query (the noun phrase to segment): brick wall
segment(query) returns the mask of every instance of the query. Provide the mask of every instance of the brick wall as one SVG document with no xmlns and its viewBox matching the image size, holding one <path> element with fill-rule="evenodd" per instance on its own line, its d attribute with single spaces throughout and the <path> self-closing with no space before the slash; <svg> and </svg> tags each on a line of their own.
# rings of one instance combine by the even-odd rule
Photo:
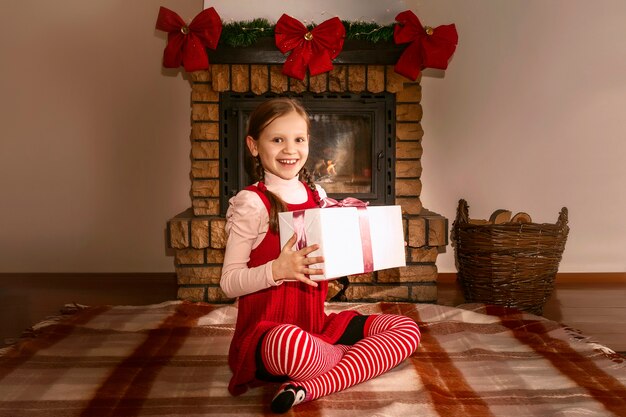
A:
<svg viewBox="0 0 626 417">
<path fill-rule="evenodd" d="M 336 65 L 331 72 L 299 81 L 282 75 L 282 65 L 211 65 L 211 70 L 192 73 L 191 116 L 191 208 L 168 221 L 169 246 L 175 250 L 175 263 L 179 286 L 178 298 L 196 301 L 230 302 L 218 287 L 226 239 L 224 229 L 225 219 L 219 215 L 219 93 L 228 91 L 259 94 L 309 91 L 319 93 L 325 92 L 378 93 L 385 91 L 396 94 L 396 203 L 402 207 L 405 234 L 408 245 L 406 251 L 407 266 L 366 274 L 351 276 L 346 280 L 332 281 L 329 296 L 349 301 L 396 301 L 435 302 L 437 270 L 435 263 L 439 249 L 447 245 L 447 219 L 423 208 L 420 199 L 421 185 L 422 127 L 421 88 L 419 82 L 412 82 L 395 73 L 392 66 L 378 65 Z"/>
</svg>

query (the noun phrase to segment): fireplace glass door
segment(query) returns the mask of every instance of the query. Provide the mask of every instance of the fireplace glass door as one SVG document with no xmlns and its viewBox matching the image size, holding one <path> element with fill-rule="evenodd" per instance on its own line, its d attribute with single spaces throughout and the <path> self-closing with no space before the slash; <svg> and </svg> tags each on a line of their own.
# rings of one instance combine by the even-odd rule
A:
<svg viewBox="0 0 626 417">
<path fill-rule="evenodd" d="M 317 112 L 311 115 L 311 132 L 309 157 L 306 166 L 316 182 L 323 186 L 327 193 L 334 194 L 372 194 L 372 147 L 374 122 L 371 114 L 364 113 L 358 114 L 346 114 L 339 112 Z"/>
<path fill-rule="evenodd" d="M 393 204 L 394 184 L 395 148 L 394 95 L 387 93 L 373 94 L 306 94 L 295 96 L 303 104 L 310 116 L 311 124 L 309 157 L 306 166 L 317 184 L 323 187 L 331 198 L 339 199 L 352 196 L 376 205 Z M 226 212 L 229 198 L 253 181 L 246 174 L 243 164 L 246 132 L 249 115 L 258 104 L 272 96 L 258 96 L 223 92 L 220 97 L 220 142 L 222 213 Z"/>
</svg>

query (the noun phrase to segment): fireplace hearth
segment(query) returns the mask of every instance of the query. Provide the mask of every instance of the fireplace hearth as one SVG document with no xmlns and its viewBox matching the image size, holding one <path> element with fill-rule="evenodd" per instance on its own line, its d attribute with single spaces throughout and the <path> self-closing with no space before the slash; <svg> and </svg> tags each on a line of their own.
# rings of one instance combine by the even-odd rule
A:
<svg viewBox="0 0 626 417">
<path fill-rule="evenodd" d="M 448 244 L 448 222 L 444 217 L 423 208 L 420 199 L 422 166 L 421 89 L 419 81 L 413 82 L 395 73 L 390 61 L 380 62 L 382 54 L 370 53 L 372 64 L 362 62 L 369 55 L 347 51 L 346 56 L 358 57 L 358 62 L 341 62 L 330 72 L 299 81 L 282 75 L 281 65 L 273 62 L 259 62 L 265 55 L 261 53 L 235 55 L 230 51 L 223 57 L 211 55 L 211 69 L 191 73 L 191 207 L 168 221 L 167 236 L 169 246 L 174 249 L 180 299 L 211 302 L 230 302 L 220 290 L 219 283 L 226 239 L 224 214 L 227 199 L 248 182 L 239 163 L 242 152 L 240 136 L 245 129 L 246 114 L 255 104 L 255 100 L 274 95 L 288 95 L 300 98 L 313 116 L 312 143 L 318 141 L 320 148 L 312 148 L 309 169 L 332 197 L 354 196 L 378 204 L 396 204 L 402 207 L 406 242 L 406 267 L 353 276 L 331 282 L 330 296 L 336 300 L 357 301 L 395 301 L 436 302 L 436 257 Z M 349 113 L 343 111 L 349 101 L 362 110 Z M 351 162 L 339 165 L 339 156 Z M 338 142 L 346 146 L 339 151 L 335 149 Z M 328 160 L 335 164 L 329 173 Z"/>
</svg>

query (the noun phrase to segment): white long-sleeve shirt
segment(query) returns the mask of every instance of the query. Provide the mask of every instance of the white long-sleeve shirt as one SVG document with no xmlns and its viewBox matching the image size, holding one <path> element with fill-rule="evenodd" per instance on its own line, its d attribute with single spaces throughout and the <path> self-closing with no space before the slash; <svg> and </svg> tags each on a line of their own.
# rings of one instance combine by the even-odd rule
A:
<svg viewBox="0 0 626 417">
<path fill-rule="evenodd" d="M 273 261 L 253 268 L 246 267 L 250 257 L 251 250 L 257 247 L 265 237 L 269 227 L 269 216 L 266 208 L 260 197 L 253 191 L 242 190 L 235 196 L 230 199 L 226 217 L 226 231 L 228 235 L 220 284 L 221 288 L 227 296 L 233 298 L 248 294 L 273 286 L 280 285 L 281 281 L 277 282 L 273 279 L 272 268 Z M 268 190 L 280 197 L 283 201 L 289 204 L 300 204 L 306 202 L 308 198 L 306 186 L 299 181 L 297 176 L 290 180 L 285 180 L 266 171 L 264 182 Z M 321 199 L 327 196 L 325 192 L 321 187 L 316 186 Z"/>
</svg>

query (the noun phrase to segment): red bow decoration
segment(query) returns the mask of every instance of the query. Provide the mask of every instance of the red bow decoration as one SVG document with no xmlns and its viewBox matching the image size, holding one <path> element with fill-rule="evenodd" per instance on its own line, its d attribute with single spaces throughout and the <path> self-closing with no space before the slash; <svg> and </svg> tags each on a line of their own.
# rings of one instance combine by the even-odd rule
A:
<svg viewBox="0 0 626 417">
<path fill-rule="evenodd" d="M 300 80 L 304 79 L 307 66 L 311 75 L 317 75 L 332 70 L 332 60 L 336 58 L 342 50 L 345 34 L 345 28 L 339 18 L 335 17 L 325 21 L 310 31 L 299 21 L 284 13 L 275 26 L 275 42 L 278 49 L 284 54 L 291 51 L 283 66 L 283 74 Z"/>
<path fill-rule="evenodd" d="M 216 49 L 222 29 L 221 19 L 213 7 L 204 10 L 195 17 L 190 24 L 186 25 L 182 18 L 174 12 L 164 7 L 160 7 L 159 13 L 156 24 L 156 29 L 168 32 L 168 43 L 164 51 L 163 66 L 167 68 L 176 68 L 183 65 L 186 72 L 206 69 L 210 66 L 205 48 Z"/>
<path fill-rule="evenodd" d="M 423 27 L 415 14 L 408 9 L 396 16 L 397 23 L 394 28 L 394 40 L 396 44 L 411 43 L 404 51 L 394 68 L 396 72 L 415 81 L 423 68 L 447 69 L 448 61 L 454 52 L 458 41 L 458 35 L 454 24 L 440 26 L 436 28 Z"/>
</svg>

